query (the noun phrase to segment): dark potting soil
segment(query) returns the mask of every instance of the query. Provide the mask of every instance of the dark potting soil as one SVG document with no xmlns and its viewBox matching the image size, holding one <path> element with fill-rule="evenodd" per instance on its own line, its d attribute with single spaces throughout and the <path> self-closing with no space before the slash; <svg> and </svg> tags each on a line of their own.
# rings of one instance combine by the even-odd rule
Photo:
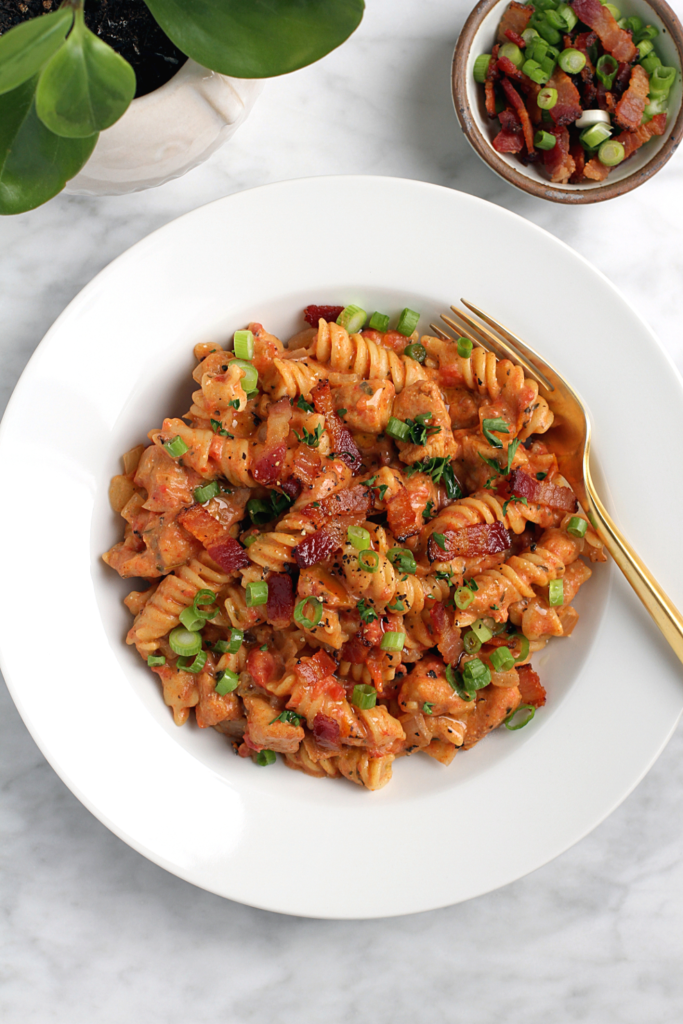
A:
<svg viewBox="0 0 683 1024">
<path fill-rule="evenodd" d="M 188 58 L 171 41 L 157 24 L 143 0 L 85 0 L 85 19 L 87 26 L 129 62 L 135 70 L 137 82 L 136 97 L 152 92 L 170 79 Z M 14 25 L 57 9 L 62 0 L 0 0 L 0 35 Z"/>
</svg>

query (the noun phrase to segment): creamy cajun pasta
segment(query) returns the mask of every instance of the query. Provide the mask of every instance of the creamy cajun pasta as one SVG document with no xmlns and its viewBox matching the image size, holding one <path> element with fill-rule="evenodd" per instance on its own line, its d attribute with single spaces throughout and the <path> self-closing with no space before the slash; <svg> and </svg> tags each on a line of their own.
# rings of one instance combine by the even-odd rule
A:
<svg viewBox="0 0 683 1024">
<path fill-rule="evenodd" d="M 604 561 L 603 549 L 543 437 L 554 419 L 536 384 L 517 366 L 461 339 L 447 340 L 417 334 L 418 314 L 405 308 L 391 330 L 389 316 L 349 307 L 306 307 L 306 326 L 285 345 L 257 322 L 235 333 L 233 351 L 211 343 L 195 345 L 194 392 L 189 412 L 150 431 L 149 441 L 124 455 L 124 472 L 111 480 L 110 503 L 125 521 L 125 536 L 103 558 L 121 576 L 145 581 L 124 600 L 135 620 L 126 637 L 157 676 L 177 725 L 186 723 L 193 708 L 197 726 L 222 732 L 238 755 L 265 767 L 281 756 L 287 766 L 320 778 L 341 776 L 373 790 L 388 783 L 395 758 L 421 751 L 445 766 L 501 724 L 514 731 L 528 723 L 547 697 L 529 658 L 552 638 L 570 636 L 578 617 L 571 600 L 592 572 L 584 559 Z"/>
</svg>

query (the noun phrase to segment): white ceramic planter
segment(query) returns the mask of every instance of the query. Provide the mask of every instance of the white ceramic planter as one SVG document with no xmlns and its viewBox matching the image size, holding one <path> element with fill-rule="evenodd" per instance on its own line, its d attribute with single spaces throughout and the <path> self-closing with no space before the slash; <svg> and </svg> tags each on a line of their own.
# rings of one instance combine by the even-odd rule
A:
<svg viewBox="0 0 683 1024">
<path fill-rule="evenodd" d="M 171 80 L 153 92 L 134 100 L 119 121 L 101 134 L 93 153 L 83 169 L 66 186 L 66 193 L 92 195 L 119 195 L 156 186 L 182 175 L 202 162 L 231 136 L 246 118 L 263 87 L 263 81 L 231 78 L 215 73 L 189 59 Z"/>
</svg>

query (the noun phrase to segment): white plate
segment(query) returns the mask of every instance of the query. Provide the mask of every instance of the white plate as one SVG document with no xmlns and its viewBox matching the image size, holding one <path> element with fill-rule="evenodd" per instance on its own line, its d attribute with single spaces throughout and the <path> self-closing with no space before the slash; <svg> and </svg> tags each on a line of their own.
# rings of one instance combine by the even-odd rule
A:
<svg viewBox="0 0 683 1024">
<path fill-rule="evenodd" d="M 156 863 L 207 890 L 270 910 L 319 917 L 356 918 L 404 914 L 452 904 L 506 884 L 550 860 L 586 834 L 624 799 L 657 757 L 676 724 L 683 702 L 680 667 L 618 574 L 600 566 L 580 596 L 581 621 L 572 638 L 556 641 L 536 660 L 550 697 L 530 727 L 514 734 L 501 730 L 446 768 L 426 757 L 401 758 L 388 787 L 374 794 L 345 782 L 313 779 L 277 764 L 264 770 L 235 756 L 215 731 L 175 727 L 154 679 L 123 639 L 129 619 L 119 600 L 128 589 L 98 556 L 121 535 L 121 520 L 108 509 L 107 485 L 123 454 L 168 414 L 181 414 L 188 406 L 193 343 L 221 339 L 253 318 L 285 337 L 300 324 L 300 310 L 308 303 L 353 303 L 394 313 L 405 305 L 423 311 L 422 328 L 462 295 L 511 326 L 565 372 L 593 410 L 596 455 L 605 472 L 617 520 L 675 601 L 683 605 L 679 523 L 683 485 L 671 453 L 674 440 L 683 436 L 683 392 L 678 374 L 652 334 L 605 278 L 555 238 L 505 210 L 460 193 L 420 182 L 369 177 L 292 180 L 226 198 L 180 218 L 131 248 L 82 291 L 47 334 L 18 384 L 0 432 L 0 529 L 5 540 L 0 635 L 4 671 L 20 712 L 47 759 L 81 801 L 118 836 Z"/>
</svg>

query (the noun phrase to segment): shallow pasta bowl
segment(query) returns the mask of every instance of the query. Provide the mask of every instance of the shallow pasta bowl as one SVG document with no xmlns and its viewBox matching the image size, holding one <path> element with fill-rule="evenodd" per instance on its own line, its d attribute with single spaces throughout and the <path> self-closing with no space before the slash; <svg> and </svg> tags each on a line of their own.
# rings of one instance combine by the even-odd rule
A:
<svg viewBox="0 0 683 1024">
<path fill-rule="evenodd" d="M 655 137 L 621 165 L 613 169 L 605 181 L 563 185 L 552 184 L 535 165 L 524 166 L 515 155 L 497 153 L 492 144 L 495 132 L 485 110 L 483 86 L 475 81 L 473 71 L 475 59 L 481 54 L 490 53 L 495 40 L 497 27 L 510 0 L 480 0 L 467 19 L 456 44 L 451 71 L 452 95 L 456 114 L 463 132 L 476 153 L 496 173 L 511 184 L 536 197 L 556 202 L 571 204 L 593 203 L 621 196 L 644 183 L 661 169 L 675 152 L 683 136 L 683 88 L 681 72 L 683 65 L 683 26 L 671 7 L 663 0 L 619 0 L 618 6 L 625 16 L 637 15 L 660 30 L 654 44 L 665 65 L 674 67 L 679 71 L 669 97 L 667 129 L 662 137 Z"/>
<path fill-rule="evenodd" d="M 120 519 L 109 508 L 106 490 L 124 452 L 145 439 L 148 430 L 189 407 L 193 343 L 223 340 L 254 318 L 283 338 L 296 333 L 306 304 L 358 304 L 370 311 L 420 310 L 423 332 L 457 293 L 514 328 L 574 383 L 593 412 L 598 460 L 617 520 L 677 605 L 683 603 L 683 582 L 671 558 L 670 538 L 677 535 L 683 480 L 671 472 L 669 452 L 644 438 L 633 408 L 657 407 L 659 437 L 683 434 L 683 386 L 651 332 L 604 277 L 554 237 L 491 203 L 422 182 L 353 176 L 286 182 L 223 199 L 177 220 L 136 245 L 95 278 L 59 318 L 36 352 L 17 387 L 0 430 L 0 525 L 6 537 L 16 537 L 16 481 L 30 471 L 50 500 L 24 503 L 21 536 L 40 541 L 5 545 L 5 578 L 38 580 L 41 594 L 58 596 L 40 622 L 41 650 L 58 652 L 47 671 L 35 671 L 35 621 L 8 586 L 0 595 L 0 648 L 3 670 L 20 712 L 47 759 L 83 803 L 123 840 L 157 864 L 207 890 L 270 910 L 320 917 L 376 917 L 420 911 L 464 900 L 512 881 L 556 856 L 594 827 L 626 796 L 663 749 L 683 706 L 679 671 L 628 588 L 609 566 L 599 566 L 576 602 L 581 619 L 574 633 L 542 651 L 536 665 L 550 696 L 546 708 L 521 732 L 498 731 L 446 768 L 426 757 L 401 758 L 388 787 L 372 794 L 342 780 L 324 781 L 293 772 L 280 763 L 262 769 L 234 755 L 216 731 L 176 726 L 148 669 L 123 641 L 131 620 L 120 599 L 132 588 L 104 565 L 100 556 L 120 535 Z M 330 238 L 329 209 L 341 223 L 381 217 L 390 237 L 380 262 L 371 247 L 314 246 L 311 237 Z M 538 298 L 532 309 L 511 275 L 490 278 L 490 240 L 494 236 L 502 264 L 523 261 L 535 283 Z M 659 480 L 658 529 L 653 531 L 651 502 L 633 500 L 633 480 Z M 558 278 L 572 291 L 576 318 L 557 319 L 553 298 Z M 78 609 L 77 651 L 65 651 L 63 614 L 71 619 Z M 259 238 L 259 266 L 244 258 L 243 238 Z M 415 226 L 412 247 L 402 244 L 401 225 L 407 209 Z M 643 708 L 642 666 L 647 664 L 647 715 Z M 576 321 L 591 321 L 592 333 L 574 331 Z"/>
</svg>

